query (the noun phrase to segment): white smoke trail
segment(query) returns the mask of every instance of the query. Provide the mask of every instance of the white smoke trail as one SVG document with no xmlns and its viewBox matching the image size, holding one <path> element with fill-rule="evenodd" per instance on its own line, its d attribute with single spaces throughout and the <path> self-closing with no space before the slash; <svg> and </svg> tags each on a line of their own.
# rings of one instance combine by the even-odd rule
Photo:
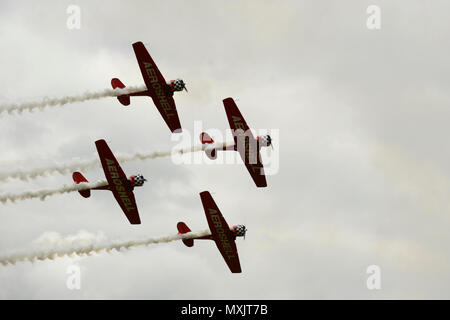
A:
<svg viewBox="0 0 450 320">
<path fill-rule="evenodd" d="M 6 113 L 11 114 L 15 113 L 20 114 L 24 111 L 29 111 L 31 112 L 35 109 L 42 111 L 47 107 L 63 106 L 70 103 L 81 102 L 89 100 L 94 100 L 106 97 L 113 97 L 134 92 L 146 90 L 145 85 L 140 87 L 130 87 L 122 89 L 105 89 L 101 91 L 93 92 L 86 92 L 82 94 L 73 96 L 66 96 L 59 98 L 50 98 L 46 97 L 39 101 L 35 101 L 16 104 L 12 104 L 0 105 L 0 114 Z"/>
<path fill-rule="evenodd" d="M 62 175 L 71 173 L 78 170 L 85 170 L 100 166 L 101 164 L 98 158 L 99 157 L 88 160 L 75 160 L 65 163 L 55 164 L 47 167 L 43 167 L 32 169 L 20 169 L 10 172 L 0 173 L 0 182 L 5 182 L 11 179 L 19 179 L 25 181 L 31 180 L 40 177 L 45 177 L 57 173 L 62 174 Z M 115 158 L 121 163 L 139 160 L 143 160 L 169 157 L 178 154 L 182 154 L 202 151 L 206 149 L 207 145 L 199 145 L 188 148 L 169 151 L 144 152 L 140 152 L 130 155 L 119 155 Z"/>
<path fill-rule="evenodd" d="M 166 243 L 183 239 L 187 239 L 205 236 L 211 234 L 209 230 L 206 230 L 198 232 L 192 232 L 181 235 L 174 235 L 157 238 L 149 238 L 140 240 L 118 241 L 108 240 L 102 233 L 94 234 L 83 231 L 74 236 L 63 237 L 56 233 L 49 233 L 45 234 L 34 244 L 39 247 L 32 248 L 30 252 L 12 254 L 0 257 L 0 264 L 5 266 L 9 264 L 13 265 L 18 262 L 23 262 L 27 261 L 32 262 L 39 260 L 53 260 L 59 257 L 70 256 L 68 257 L 90 255 L 97 253 L 114 251 L 121 252 L 121 249 L 129 249 L 140 246 L 147 246 L 153 244 Z"/>
<path fill-rule="evenodd" d="M 46 197 L 51 196 L 58 194 L 70 193 L 71 192 L 89 189 L 107 185 L 107 181 L 99 181 L 95 183 L 84 183 L 77 185 L 72 185 L 68 186 L 66 185 L 62 187 L 54 189 L 46 189 L 35 191 L 26 191 L 21 193 L 15 194 L 9 194 L 11 193 L 0 195 L 0 203 L 1 201 L 4 205 L 8 200 L 12 202 L 29 199 L 38 198 L 41 200 L 45 200 Z"/>
</svg>

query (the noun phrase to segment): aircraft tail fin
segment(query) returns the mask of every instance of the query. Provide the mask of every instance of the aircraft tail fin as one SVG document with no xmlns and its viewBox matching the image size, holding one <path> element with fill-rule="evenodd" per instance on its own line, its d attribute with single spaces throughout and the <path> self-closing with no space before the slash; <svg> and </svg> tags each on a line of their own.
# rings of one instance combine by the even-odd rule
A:
<svg viewBox="0 0 450 320">
<path fill-rule="evenodd" d="M 184 234 L 192 231 L 190 229 L 184 222 L 178 222 L 177 226 L 178 232 L 178 234 Z M 192 247 L 194 244 L 194 239 L 182 239 L 183 243 L 188 247 Z"/>
<path fill-rule="evenodd" d="M 120 89 L 124 89 L 126 86 L 117 78 L 113 78 L 111 81 L 112 88 L 115 89 L 119 88 Z M 130 96 L 127 94 L 118 96 L 117 97 L 118 100 L 122 105 L 127 106 L 130 104 Z"/>
<path fill-rule="evenodd" d="M 72 176 L 75 183 L 78 184 L 82 183 L 86 183 L 89 181 L 79 172 L 74 172 Z M 89 198 L 91 194 L 90 189 L 85 189 L 87 190 L 79 190 L 80 195 L 84 197 L 85 198 Z"/>
</svg>

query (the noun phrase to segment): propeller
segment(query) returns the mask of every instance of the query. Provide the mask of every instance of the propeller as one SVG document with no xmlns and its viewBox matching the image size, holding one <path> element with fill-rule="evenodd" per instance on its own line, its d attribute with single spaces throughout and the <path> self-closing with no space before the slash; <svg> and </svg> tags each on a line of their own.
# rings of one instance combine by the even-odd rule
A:
<svg viewBox="0 0 450 320">
<path fill-rule="evenodd" d="M 273 148 L 272 139 L 270 135 L 267 135 L 267 136 L 268 143 L 271 147 L 273 151 Z"/>
<path fill-rule="evenodd" d="M 182 79 L 181 81 L 183 85 L 183 89 L 187 92 L 188 92 L 186 85 L 186 84 Z"/>
<path fill-rule="evenodd" d="M 138 185 L 136 186 L 141 186 L 147 181 L 142 174 L 138 174 L 134 176 L 130 176 L 130 178 Z"/>
<path fill-rule="evenodd" d="M 271 146 L 271 150 L 269 150 L 268 155 L 270 157 L 273 150 L 274 150 L 273 141 L 272 137 L 269 135 L 267 135 L 268 144 Z"/>
</svg>

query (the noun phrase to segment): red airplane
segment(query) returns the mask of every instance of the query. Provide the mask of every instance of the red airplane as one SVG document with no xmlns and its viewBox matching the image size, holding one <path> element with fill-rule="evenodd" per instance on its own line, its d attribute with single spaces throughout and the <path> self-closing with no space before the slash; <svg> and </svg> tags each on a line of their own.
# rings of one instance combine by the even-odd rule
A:
<svg viewBox="0 0 450 320">
<path fill-rule="evenodd" d="M 218 208 L 211 195 L 208 191 L 200 192 L 201 199 L 211 233 L 211 235 L 187 239 L 181 239 L 186 246 L 191 247 L 194 245 L 194 239 L 202 240 L 203 239 L 214 240 L 218 249 L 222 255 L 232 273 L 242 273 L 235 241 L 237 237 L 245 237 L 247 229 L 244 225 L 237 225 L 230 228 Z M 187 225 L 183 222 L 178 222 L 177 226 L 178 234 L 186 234 L 192 232 Z"/>
<path fill-rule="evenodd" d="M 184 82 L 180 79 L 166 81 L 151 57 L 142 42 L 137 42 L 132 45 L 142 74 L 147 90 L 143 91 L 126 94 L 118 96 L 117 98 L 122 105 L 127 106 L 130 104 L 130 96 L 148 96 L 152 98 L 155 105 L 169 128 L 173 132 L 181 132 L 182 130 L 173 95 L 175 91 L 187 90 Z M 110 81 L 113 89 L 119 88 L 122 89 L 126 87 L 118 78 L 114 78 Z"/>
<path fill-rule="evenodd" d="M 222 150 L 224 151 L 229 150 L 238 151 L 245 165 L 257 187 L 266 187 L 267 185 L 263 165 L 261 161 L 260 152 L 261 147 L 265 147 L 272 146 L 272 139 L 270 135 L 259 136 L 255 139 L 250 129 L 238 108 L 236 104 L 232 98 L 225 98 L 223 102 L 228 119 L 230 127 L 232 130 L 235 144 L 231 146 L 217 146 L 212 138 L 208 134 L 204 132 L 200 134 L 200 140 L 202 144 L 207 144 L 209 145 L 205 150 L 208 157 L 213 160 L 217 158 L 217 151 Z"/>
<path fill-rule="evenodd" d="M 108 185 L 97 187 L 90 189 L 80 190 L 79 192 L 84 198 L 89 198 L 92 190 L 111 190 L 115 198 L 131 224 L 139 224 L 141 223 L 133 191 L 134 187 L 138 187 L 143 186 L 144 182 L 147 181 L 141 174 L 133 175 L 127 178 L 121 167 L 105 141 L 106 140 L 98 140 L 95 143 Z M 86 183 L 89 181 L 79 172 L 74 172 L 72 176 L 75 184 Z"/>
</svg>

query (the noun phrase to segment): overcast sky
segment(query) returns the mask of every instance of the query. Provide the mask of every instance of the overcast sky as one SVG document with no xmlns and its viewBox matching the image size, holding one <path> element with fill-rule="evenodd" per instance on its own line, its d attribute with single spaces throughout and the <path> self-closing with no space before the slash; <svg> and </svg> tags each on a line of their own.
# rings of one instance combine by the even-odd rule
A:
<svg viewBox="0 0 450 320">
<path fill-rule="evenodd" d="M 149 181 L 135 192 L 143 224 L 130 226 L 109 192 L 94 192 L 89 200 L 75 193 L 0 205 L 0 255 L 25 250 L 37 239 L 50 232 L 65 236 L 77 234 L 81 230 L 113 239 L 127 240 L 175 234 L 177 221 L 184 221 L 195 231 L 208 227 L 198 193 L 207 189 L 212 195 L 230 225 L 245 224 L 249 230 L 246 239 L 237 239 L 243 274 L 231 274 L 213 242 L 199 240 L 192 249 L 177 241 L 123 252 L 0 267 L 0 298 L 127 299 L 336 299 L 450 298 L 450 173 L 449 122 L 450 82 L 448 1 L 314 1 L 170 1 L 42 1 L 34 3 L 2 0 L 0 4 L 0 105 L 107 89 L 111 78 L 118 77 L 128 86 L 144 84 L 131 44 L 142 40 L 166 79 L 183 78 L 190 92 L 175 93 L 179 116 L 186 134 L 193 133 L 194 121 L 202 121 L 203 130 L 229 128 L 221 99 L 233 96 L 251 128 L 280 130 L 275 152 L 262 155 L 268 167 L 279 163 L 278 173 L 267 177 L 268 188 L 257 189 L 243 165 L 175 165 L 170 158 L 124 163 L 126 174 L 142 173 Z M 114 153 L 167 150 L 177 145 L 149 97 L 135 97 L 129 107 L 122 107 L 114 97 L 15 116 L 0 116 L 0 172 L 5 172 L 96 156 L 94 140 L 106 139 Z M 0 184 L 0 193 L 56 187 L 72 183 L 71 175 L 55 175 L 26 182 L 18 180 Z M 366 26 L 368 5 L 377 5 L 381 10 L 381 29 L 371 31 Z M 67 268 L 74 264 L 81 267 L 81 290 L 67 289 Z M 381 290 L 369 290 L 366 285 L 369 265 L 379 265 L 381 272 Z M 68 7 L 73 4 L 81 8 L 81 29 L 67 29 Z M 84 172 L 91 181 L 105 178 L 100 167 Z"/>
</svg>

